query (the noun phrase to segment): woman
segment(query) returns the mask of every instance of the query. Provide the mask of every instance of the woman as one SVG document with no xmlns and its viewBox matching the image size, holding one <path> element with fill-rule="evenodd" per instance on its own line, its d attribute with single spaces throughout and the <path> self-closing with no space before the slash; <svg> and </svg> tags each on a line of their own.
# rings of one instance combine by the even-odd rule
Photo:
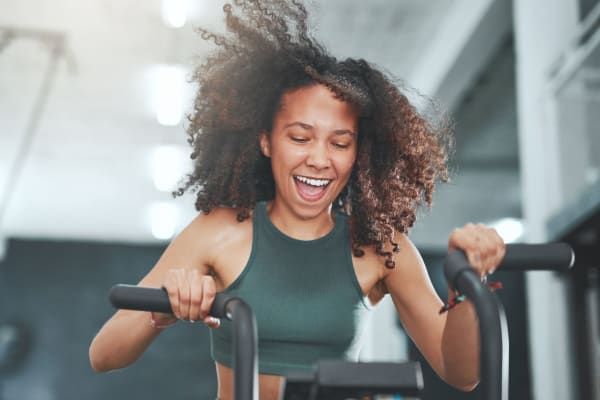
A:
<svg viewBox="0 0 600 400">
<path fill-rule="evenodd" d="M 201 30 L 203 39 L 212 39 L 218 48 L 195 73 L 200 86 L 189 128 L 195 168 L 179 194 L 188 189 L 197 190 L 196 208 L 202 212 L 175 238 L 155 266 L 138 284 L 166 288 L 175 315 L 120 310 L 103 326 L 89 349 L 93 369 L 103 371 L 124 367 L 134 362 L 163 330 L 179 320 L 203 321 L 212 328 L 211 347 L 217 370 L 220 400 L 232 398 L 232 378 L 229 327 L 208 315 L 216 291 L 239 294 L 252 305 L 258 320 L 260 399 L 278 399 L 281 375 L 295 369 L 307 369 L 319 358 L 356 358 L 364 313 L 389 293 L 407 332 L 441 379 L 460 389 L 471 390 L 478 382 L 478 329 L 472 305 L 466 301 L 446 313 L 438 312 L 443 304 L 433 289 L 418 251 L 406 235 L 415 222 L 418 206 L 430 204 L 436 181 L 446 181 L 450 133 L 446 125 L 435 126 L 418 113 L 390 78 L 363 60 L 336 60 L 308 35 L 305 9 L 298 1 L 268 0 L 260 1 L 236 1 L 235 8 L 225 5 L 227 37 Z M 493 229 L 470 224 L 451 233 L 447 247 L 463 249 L 482 278 L 493 272 L 504 256 L 504 243 Z M 449 290 L 449 302 L 456 296 Z"/>
</svg>

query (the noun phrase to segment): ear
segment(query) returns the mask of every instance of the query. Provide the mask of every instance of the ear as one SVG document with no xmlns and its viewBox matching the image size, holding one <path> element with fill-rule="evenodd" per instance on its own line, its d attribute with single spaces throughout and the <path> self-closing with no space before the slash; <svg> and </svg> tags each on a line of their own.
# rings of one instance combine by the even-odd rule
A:
<svg viewBox="0 0 600 400">
<path fill-rule="evenodd" d="M 268 134 L 266 131 L 262 131 L 260 135 L 259 144 L 262 152 L 265 157 L 269 157 L 271 156 L 270 149 L 270 142 Z"/>
</svg>

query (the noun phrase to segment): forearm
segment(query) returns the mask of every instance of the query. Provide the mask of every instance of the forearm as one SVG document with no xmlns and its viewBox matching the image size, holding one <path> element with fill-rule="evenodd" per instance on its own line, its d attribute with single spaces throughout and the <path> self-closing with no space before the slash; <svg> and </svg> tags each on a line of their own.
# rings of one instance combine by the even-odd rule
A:
<svg viewBox="0 0 600 400">
<path fill-rule="evenodd" d="M 442 359 L 444 374 L 444 380 L 448 383 L 457 388 L 465 391 L 472 390 L 477 384 L 479 380 L 479 330 L 478 323 L 474 307 L 471 302 L 467 300 L 448 311 L 447 318 L 443 334 L 442 343 Z M 453 293 L 449 291 L 449 298 L 455 297 Z"/>
<path fill-rule="evenodd" d="M 151 326 L 150 321 L 150 314 L 146 312 L 130 312 L 123 314 L 117 314 L 110 319 L 101 329 L 91 343 L 89 351 L 90 362 L 94 370 L 98 372 L 103 372 L 126 367 L 133 363 L 141 356 L 156 337 L 160 334 L 161 330 Z"/>
</svg>

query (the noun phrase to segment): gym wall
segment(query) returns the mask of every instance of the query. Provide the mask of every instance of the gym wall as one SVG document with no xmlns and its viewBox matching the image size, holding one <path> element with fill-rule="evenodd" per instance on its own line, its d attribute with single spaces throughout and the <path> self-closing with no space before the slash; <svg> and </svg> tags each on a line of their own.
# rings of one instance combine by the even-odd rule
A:
<svg viewBox="0 0 600 400">
<path fill-rule="evenodd" d="M 10 240 L 6 257 L 0 264 L 0 382 L 0 400 L 70 400 L 141 399 L 214 399 L 216 394 L 216 379 L 214 367 L 209 355 L 208 329 L 204 325 L 180 323 L 162 334 L 137 363 L 126 369 L 102 374 L 94 372 L 89 364 L 88 349 L 95 334 L 114 311 L 108 300 L 107 294 L 111 286 L 117 283 L 137 283 L 165 248 L 158 246 L 104 243 L 62 242 L 27 240 Z M 7 368 L 2 360 L 6 357 L 6 328 L 11 321 L 25 328 L 31 339 L 29 350 L 24 352 L 25 357 Z"/>
</svg>

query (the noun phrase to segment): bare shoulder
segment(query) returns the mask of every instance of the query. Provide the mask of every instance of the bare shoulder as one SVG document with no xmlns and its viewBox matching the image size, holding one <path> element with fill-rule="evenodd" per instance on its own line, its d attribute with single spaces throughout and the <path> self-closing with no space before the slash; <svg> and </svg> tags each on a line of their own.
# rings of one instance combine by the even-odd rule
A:
<svg viewBox="0 0 600 400">
<path fill-rule="evenodd" d="M 231 245 L 240 240 L 246 241 L 250 239 L 252 224 L 252 215 L 242 221 L 238 219 L 239 210 L 233 208 L 219 207 L 212 210 L 208 213 L 201 213 L 191 222 L 189 229 L 194 233 L 191 235 L 205 242 L 202 246 L 208 254 L 215 252 L 213 251 L 221 252 Z"/>
<path fill-rule="evenodd" d="M 203 261 L 208 271 L 217 281 L 218 286 L 225 287 L 232 277 L 238 275 L 248 258 L 251 250 L 253 232 L 252 227 L 252 213 L 245 219 L 241 221 L 238 219 L 239 209 L 220 207 L 212 210 L 208 214 L 204 213 L 200 214 L 192 223 L 199 239 L 203 240 L 201 247 L 204 254 Z"/>
<path fill-rule="evenodd" d="M 251 217 L 241 222 L 237 219 L 238 211 L 230 208 L 220 207 L 212 210 L 208 213 L 200 213 L 174 238 L 150 272 L 140 282 L 151 286 L 160 285 L 165 272 L 171 268 L 195 269 L 204 274 L 211 274 L 215 265 L 220 265 L 219 258 L 225 252 L 230 251 L 233 247 L 242 243 L 251 241 Z"/>
<path fill-rule="evenodd" d="M 190 224 L 190 229 L 200 232 L 212 231 L 211 232 L 217 235 L 223 232 L 226 232 L 232 229 L 236 229 L 240 227 L 240 222 L 238 218 L 239 209 L 224 207 L 218 207 L 213 209 L 208 213 L 200 212 Z M 249 218 L 245 219 L 242 223 L 251 220 L 251 213 Z"/>
</svg>

